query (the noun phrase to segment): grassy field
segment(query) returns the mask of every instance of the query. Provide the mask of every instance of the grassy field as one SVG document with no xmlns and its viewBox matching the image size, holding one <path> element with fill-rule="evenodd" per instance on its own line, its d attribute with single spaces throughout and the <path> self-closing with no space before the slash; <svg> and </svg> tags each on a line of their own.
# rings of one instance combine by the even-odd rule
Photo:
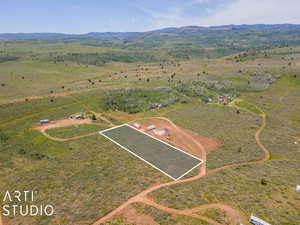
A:
<svg viewBox="0 0 300 225">
<path fill-rule="evenodd" d="M 247 215 L 254 214 L 275 225 L 298 225 L 300 207 L 300 199 L 295 190 L 299 178 L 300 148 L 294 142 L 300 138 L 300 71 L 300 47 L 270 48 L 255 55 L 240 53 L 222 58 L 207 59 L 202 56 L 175 58 L 168 56 L 166 61 L 159 62 L 146 60 L 128 63 L 120 61 L 112 61 L 95 65 L 88 62 L 69 60 L 59 61 L 57 57 L 71 53 L 82 54 L 85 58 L 95 53 L 127 52 L 134 47 L 130 44 L 123 49 L 118 44 L 111 46 L 102 46 L 74 43 L 41 43 L 22 41 L 18 42 L 1 43 L 0 84 L 0 101 L 15 98 L 23 98 L 21 102 L 0 105 L 0 191 L 1 197 L 6 190 L 39 190 L 38 203 L 55 205 L 56 214 L 52 217 L 12 217 L 4 219 L 5 224 L 90 224 L 138 193 L 155 184 L 170 181 L 167 177 L 115 145 L 101 135 L 96 135 L 66 142 L 57 142 L 48 139 L 39 132 L 33 129 L 33 124 L 42 119 L 58 120 L 67 118 L 74 113 L 91 111 L 100 112 L 109 120 L 116 124 L 121 124 L 138 118 L 150 116 L 167 116 L 179 126 L 223 142 L 224 145 L 208 154 L 207 165 L 209 170 L 234 163 L 259 160 L 263 157 L 263 153 L 255 141 L 255 133 L 261 125 L 261 111 L 267 113 L 267 126 L 261 135 L 262 143 L 268 148 L 272 157 L 266 163 L 243 166 L 236 166 L 210 174 L 203 179 L 158 190 L 150 196 L 166 206 L 181 209 L 194 207 L 208 203 L 221 203 L 228 204 L 240 210 Z M 139 214 L 148 216 L 159 224 L 204 224 L 208 223 L 184 216 L 172 215 L 141 204 L 133 204 L 133 208 Z M 93 132 L 102 129 L 102 125 L 84 125 L 76 127 L 67 127 L 46 131 L 55 137 L 66 138 Z M 203 94 L 224 94 L 228 88 L 237 98 L 233 103 L 226 105 L 204 103 Z M 118 106 L 132 101 L 140 106 L 139 113 L 114 111 L 111 107 L 105 107 L 105 98 L 111 91 L 119 94 L 108 100 Z M 175 101 L 162 107 L 149 108 L 150 103 L 157 104 L 161 100 L 172 98 L 171 92 L 164 92 L 164 98 L 156 91 L 157 87 L 179 92 L 185 101 Z M 223 212 L 210 210 L 202 214 L 217 221 L 226 223 Z M 128 219 L 126 215 L 119 215 L 106 224 L 139 224 Z M 123 88 L 141 88 L 140 94 L 135 98 L 129 95 L 124 95 Z M 155 48 L 160 58 L 165 54 L 164 49 Z M 175 39 L 173 43 L 164 43 L 167 50 L 172 50 Z M 45 96 L 40 99 L 32 99 L 28 96 Z M 12 59 L 3 58 L 8 53 Z M 267 87 L 261 89 L 261 82 Z M 52 96 L 63 92 L 61 96 Z M 152 94 L 155 98 L 149 100 Z"/>
<path fill-rule="evenodd" d="M 21 223 L 32 224 L 89 224 L 111 210 L 130 197 L 138 193 L 152 184 L 154 180 L 167 182 L 167 178 L 159 172 L 117 147 L 106 139 L 98 135 L 62 143 L 49 140 L 37 131 L 31 129 L 33 123 L 42 118 L 58 119 L 65 118 L 71 114 L 78 112 L 82 105 L 69 103 L 53 108 L 51 102 L 47 100 L 48 105 L 44 103 L 42 112 L 35 113 L 1 124 L 1 158 L 1 186 L 1 195 L 12 187 L 16 190 L 34 189 L 39 191 L 39 198 L 38 203 L 55 205 L 56 213 L 55 217 L 16 217 L 5 220 L 6 224 L 17 224 Z M 10 109 L 16 112 L 20 104 L 12 104 Z M 23 112 L 30 111 L 27 107 L 21 106 Z"/>
<path fill-rule="evenodd" d="M 60 138 L 70 138 L 87 134 L 103 130 L 108 128 L 109 127 L 104 125 L 98 124 L 82 124 L 84 125 L 70 126 L 62 128 L 58 128 L 50 129 L 46 131 L 50 136 Z"/>
<path fill-rule="evenodd" d="M 219 105 L 211 105 L 198 102 L 196 103 L 187 105 L 181 109 L 168 113 L 167 116 L 180 126 L 190 129 L 195 132 L 215 139 L 224 143 L 223 146 L 209 153 L 207 164 L 208 168 L 214 168 L 238 162 L 257 160 L 263 157 L 263 154 L 255 142 L 254 133 L 258 128 L 261 122 L 260 116 L 250 113 L 246 111 L 242 111 L 238 114 L 236 113 L 236 109 L 232 107 Z"/>
<path fill-rule="evenodd" d="M 283 78 L 270 89 L 264 93 L 255 93 L 244 96 L 243 97 L 258 105 L 262 110 L 266 111 L 268 124 L 266 129 L 262 135 L 263 142 L 270 151 L 271 155 L 271 160 L 263 164 L 259 165 L 237 166 L 211 174 L 203 179 L 193 182 L 188 185 L 175 185 L 155 192 L 152 197 L 170 207 L 181 209 L 195 207 L 203 204 L 220 202 L 229 204 L 238 208 L 245 213 L 249 215 L 252 213 L 268 221 L 272 224 L 296 225 L 299 220 L 299 203 L 300 199 L 295 190 L 299 176 L 299 147 L 293 144 L 294 140 L 294 135 L 299 132 L 299 125 L 292 120 L 299 111 L 299 98 L 300 96 L 298 80 L 288 77 Z M 208 163 L 211 164 L 212 154 L 222 151 L 222 148 L 208 155 Z M 245 130 L 243 130 L 243 137 L 245 137 Z M 234 154 L 228 153 L 235 158 Z M 253 140 L 252 145 L 256 146 Z M 174 195 L 180 192 L 180 195 Z"/>
<path fill-rule="evenodd" d="M 226 225 L 230 225 L 230 220 L 229 222 L 227 218 L 226 217 L 226 212 L 222 211 L 224 210 L 214 209 L 207 209 L 209 210 L 205 210 L 205 212 L 197 213 L 204 216 L 205 216 L 214 220 L 222 224 Z"/>
<path fill-rule="evenodd" d="M 146 206 L 140 203 L 135 203 L 132 208 L 135 213 L 138 216 L 136 217 L 143 216 L 144 220 L 140 220 L 142 224 L 147 224 L 147 221 L 145 221 L 145 216 L 147 220 L 149 218 L 153 219 L 155 224 L 166 225 L 172 224 L 177 225 L 208 225 L 210 224 L 206 222 L 199 219 L 193 218 L 187 216 L 181 215 L 174 215 L 164 212 L 158 210 L 158 209 L 148 206 Z M 121 224 L 124 225 L 133 225 L 137 224 L 138 219 L 135 219 L 131 217 L 129 217 L 124 213 L 123 215 L 117 216 L 111 221 L 104 224 L 107 225 Z"/>
<path fill-rule="evenodd" d="M 284 71 L 294 71 L 296 67 L 299 53 L 299 47 L 285 48 L 268 52 L 272 56 L 265 57 L 258 55 L 249 59 L 250 55 L 240 62 L 236 62 L 232 57 L 225 58 L 211 59 L 200 57 L 196 57 L 179 61 L 171 58 L 166 61 L 152 62 L 143 61 L 135 62 L 110 61 L 104 64 L 98 65 L 92 65 L 87 62 L 83 63 L 67 60 L 56 62 L 50 59 L 56 55 L 75 54 L 102 54 L 115 51 L 122 52 L 122 48 L 99 46 L 89 46 L 78 43 L 51 43 L 43 42 L 39 43 L 27 41 L 27 42 L 2 44 L 2 55 L 8 54 L 19 58 L 14 61 L 9 61 L 1 63 L 0 70 L 0 99 L 23 98 L 31 96 L 43 96 L 51 94 L 64 93 L 68 93 L 76 91 L 86 91 L 94 89 L 103 89 L 118 86 L 124 87 L 128 86 L 133 87 L 137 86 L 141 87 L 146 86 L 166 86 L 173 85 L 169 78 L 174 75 L 174 81 L 185 81 L 198 79 L 221 80 L 229 80 L 239 90 L 245 90 L 249 89 L 248 81 L 252 82 L 253 74 L 279 74 Z M 157 48 L 157 52 L 161 53 Z"/>
</svg>

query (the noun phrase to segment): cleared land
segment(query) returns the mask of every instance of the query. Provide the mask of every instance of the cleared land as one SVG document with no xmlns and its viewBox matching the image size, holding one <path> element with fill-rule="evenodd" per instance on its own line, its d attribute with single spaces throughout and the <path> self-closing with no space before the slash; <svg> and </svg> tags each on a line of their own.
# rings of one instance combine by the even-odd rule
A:
<svg viewBox="0 0 300 225">
<path fill-rule="evenodd" d="M 186 136 L 182 136 L 182 133 L 178 131 L 178 129 L 182 130 L 186 133 L 191 137 L 195 139 L 202 144 L 206 152 L 210 152 L 223 145 L 224 143 L 211 138 L 206 137 L 197 133 L 191 131 L 191 130 L 176 126 L 169 120 L 165 118 L 161 118 L 157 117 L 158 118 L 145 118 L 136 120 L 141 126 L 141 130 L 142 130 L 152 136 L 159 139 L 187 152 L 200 158 L 202 158 L 201 152 L 199 152 L 198 148 L 191 144 L 191 142 Z M 154 124 L 157 128 L 157 130 L 165 130 L 167 134 L 163 135 L 158 135 L 151 131 L 147 131 L 147 127 Z M 130 125 L 134 125 L 134 122 L 131 122 Z"/>
<path fill-rule="evenodd" d="M 172 146 L 157 140 L 137 130 L 126 124 L 125 125 L 112 129 L 107 130 L 99 133 L 108 138 L 112 141 L 136 156 L 175 180 L 178 180 L 193 169 L 200 165 L 202 162 L 201 160 L 193 156 L 183 152 Z"/>
</svg>

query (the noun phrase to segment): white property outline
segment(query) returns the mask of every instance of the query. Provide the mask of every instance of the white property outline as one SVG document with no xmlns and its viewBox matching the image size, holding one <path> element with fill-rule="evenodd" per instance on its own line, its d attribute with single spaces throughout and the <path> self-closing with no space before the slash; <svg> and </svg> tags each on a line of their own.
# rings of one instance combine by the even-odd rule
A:
<svg viewBox="0 0 300 225">
<path fill-rule="evenodd" d="M 180 179 L 202 164 L 203 162 L 203 160 L 186 152 L 159 139 L 155 137 L 151 136 L 151 135 L 136 128 L 128 124 L 124 124 L 122 125 L 121 125 L 106 129 L 99 132 L 99 134 L 110 140 L 112 142 L 135 156 L 146 163 L 164 174 L 172 179 L 176 181 Z M 185 154 L 200 161 L 198 164 L 177 178 L 172 177 L 172 176 L 165 172 L 146 160 L 141 157 L 127 148 L 123 146 L 116 141 L 104 134 L 104 132 L 122 127 L 125 126 L 126 126 L 131 128 L 158 141 L 168 146 Z"/>
</svg>

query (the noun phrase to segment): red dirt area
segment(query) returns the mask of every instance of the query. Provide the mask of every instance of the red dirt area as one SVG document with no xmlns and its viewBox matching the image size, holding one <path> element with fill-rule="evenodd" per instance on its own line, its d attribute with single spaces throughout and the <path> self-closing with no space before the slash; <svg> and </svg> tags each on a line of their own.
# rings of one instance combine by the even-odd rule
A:
<svg viewBox="0 0 300 225">
<path fill-rule="evenodd" d="M 138 129 L 144 132 L 167 143 L 185 151 L 196 156 L 201 157 L 200 152 L 188 139 L 190 139 L 186 136 L 182 136 L 182 132 L 180 130 L 185 132 L 189 136 L 194 139 L 201 143 L 205 149 L 206 153 L 207 153 L 223 145 L 223 143 L 213 139 L 205 137 L 199 134 L 193 132 L 189 130 L 176 126 L 176 127 L 166 120 L 158 119 L 147 119 L 134 122 L 128 123 L 133 127 L 137 122 L 141 127 Z M 163 129 L 166 130 L 166 134 L 161 135 L 155 134 L 154 130 L 158 131 Z M 156 129 L 150 131 L 146 128 L 151 125 L 155 125 Z"/>
<path fill-rule="evenodd" d="M 84 119 L 80 120 L 68 118 L 68 119 L 54 121 L 50 121 L 50 122 L 46 124 L 42 124 L 38 123 L 33 124 L 33 128 L 40 131 L 44 131 L 48 129 L 58 128 L 63 127 L 77 125 L 93 123 L 91 119 Z"/>
<path fill-rule="evenodd" d="M 125 218 L 129 225 L 130 224 L 147 225 L 159 225 L 152 217 L 139 213 L 133 207 L 129 205 L 123 210 L 122 214 L 121 214 L 123 218 Z"/>
</svg>

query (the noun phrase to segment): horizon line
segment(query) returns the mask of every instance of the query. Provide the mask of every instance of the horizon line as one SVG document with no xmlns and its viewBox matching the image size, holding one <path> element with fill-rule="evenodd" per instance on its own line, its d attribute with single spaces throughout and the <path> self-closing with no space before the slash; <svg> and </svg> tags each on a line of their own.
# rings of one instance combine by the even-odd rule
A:
<svg viewBox="0 0 300 225">
<path fill-rule="evenodd" d="M 177 29 L 190 27 L 205 28 L 214 28 L 230 26 L 246 26 L 265 25 L 269 26 L 280 25 L 287 25 L 300 26 L 300 24 L 294 23 L 277 23 L 273 24 L 265 23 L 259 23 L 255 24 L 234 24 L 214 25 L 192 25 L 173 27 L 167 27 L 154 29 L 150 30 L 142 31 L 93 31 L 81 33 L 74 33 L 54 32 L 46 32 L 42 31 L 30 32 L 0 32 L 1 35 L 8 34 L 51 34 L 70 35 L 85 35 L 93 33 L 144 33 L 157 31 L 167 29 Z"/>
</svg>

